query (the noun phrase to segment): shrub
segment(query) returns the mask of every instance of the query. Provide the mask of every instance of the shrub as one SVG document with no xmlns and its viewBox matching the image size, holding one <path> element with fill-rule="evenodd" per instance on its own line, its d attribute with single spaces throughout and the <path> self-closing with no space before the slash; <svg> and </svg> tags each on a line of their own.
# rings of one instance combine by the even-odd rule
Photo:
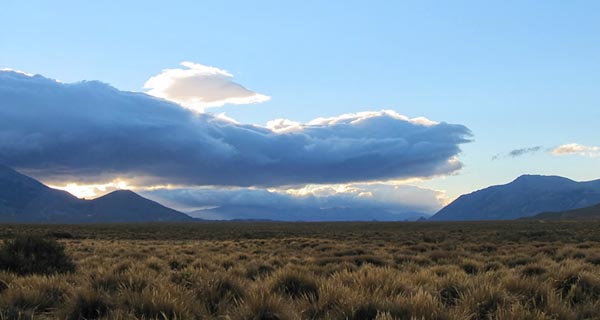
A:
<svg viewBox="0 0 600 320">
<path fill-rule="evenodd" d="M 0 250 L 0 269 L 6 270 L 12 272 L 22 275 L 33 274 L 48 274 L 74 272 L 75 265 L 70 257 L 65 253 L 64 246 L 53 239 L 48 239 L 36 236 L 20 236 L 13 240 L 5 241 L 4 245 Z"/>
<path fill-rule="evenodd" d="M 162 319 L 166 320 L 173 319 L 187 319 L 187 303 L 178 298 L 181 298 L 172 294 L 174 293 L 165 288 L 160 288 L 158 289 L 147 289 L 140 292 L 136 292 L 128 291 L 123 293 L 123 300 L 135 317 L 139 319 Z"/>
<path fill-rule="evenodd" d="M 453 252 L 439 250 L 437 251 L 433 251 L 428 254 L 429 259 L 434 262 L 437 263 L 446 262 L 454 258 L 455 258 L 456 254 Z"/>
<path fill-rule="evenodd" d="M 307 306 L 302 312 L 302 319 L 346 319 L 352 314 L 355 307 L 361 301 L 357 301 L 355 292 L 349 288 L 344 286 L 340 286 L 336 281 L 331 281 L 323 283 L 319 290 L 319 300 L 315 301 L 311 301 L 307 304 L 300 304 Z"/>
<path fill-rule="evenodd" d="M 178 271 L 183 269 L 187 266 L 185 264 L 177 260 L 173 259 L 169 261 L 169 268 L 170 266 L 171 270 Z"/>
<path fill-rule="evenodd" d="M 586 262 L 593 265 L 598 266 L 600 266 L 600 256 L 596 255 L 595 256 L 591 256 L 586 259 Z"/>
<path fill-rule="evenodd" d="M 502 268 L 503 266 L 500 262 L 494 261 L 490 261 L 486 263 L 484 267 L 484 271 L 488 272 L 491 271 L 496 271 Z"/>
<path fill-rule="evenodd" d="M 256 295 L 252 295 L 245 301 L 243 305 L 235 314 L 234 319 L 245 320 L 280 320 L 297 319 L 289 305 L 276 296 L 269 295 L 264 293 L 259 293 Z"/>
<path fill-rule="evenodd" d="M 527 265 L 521 270 L 521 274 L 526 277 L 538 276 L 543 274 L 546 273 L 546 269 L 544 267 L 537 265 Z"/>
<path fill-rule="evenodd" d="M 445 285 L 440 289 L 439 293 L 440 299 L 443 305 L 446 306 L 454 306 L 457 304 L 461 297 L 461 290 L 457 284 L 450 284 L 450 283 Z"/>
<path fill-rule="evenodd" d="M 278 277 L 273 285 L 273 291 L 289 296 L 293 299 L 305 297 L 311 299 L 318 300 L 318 287 L 313 279 L 298 272 L 288 272 L 282 274 Z"/>
<path fill-rule="evenodd" d="M 557 281 L 556 286 L 562 298 L 572 304 L 580 304 L 589 301 L 598 301 L 600 298 L 600 279 L 594 274 L 585 271 L 581 272 L 567 272 Z"/>
<path fill-rule="evenodd" d="M 378 306 L 372 303 L 366 303 L 359 306 L 357 306 L 352 315 L 350 319 L 355 320 L 371 320 L 376 318 L 379 312 L 378 307 Z"/>
<path fill-rule="evenodd" d="M 481 268 L 479 264 L 473 261 L 466 261 L 461 264 L 461 268 L 465 271 L 464 272 L 471 275 L 476 274 L 479 272 L 480 268 Z"/>
<path fill-rule="evenodd" d="M 385 266 L 386 262 L 383 260 L 375 256 L 366 255 L 362 255 L 360 256 L 353 256 L 348 258 L 348 260 L 355 264 L 357 266 L 362 266 L 366 264 L 371 264 L 375 266 Z"/>
<path fill-rule="evenodd" d="M 56 239 L 74 239 L 75 237 L 72 233 L 61 231 L 52 231 L 47 235 Z"/>
<path fill-rule="evenodd" d="M 112 307 L 104 295 L 94 291 L 86 291 L 78 292 L 72 300 L 66 318 L 70 320 L 97 319 L 104 317 Z"/>
<path fill-rule="evenodd" d="M 0 294 L 4 291 L 9 288 L 9 287 L 8 283 L 3 280 L 0 280 Z"/>
<path fill-rule="evenodd" d="M 11 286 L 3 293 L 2 300 L 3 307 L 9 306 L 17 310 L 23 311 L 28 310 L 38 312 L 47 312 L 62 304 L 68 295 L 69 288 L 59 277 L 36 276 L 32 276 L 27 278 L 21 278 L 11 284 Z"/>
<path fill-rule="evenodd" d="M 247 268 L 246 273 L 246 277 L 252 280 L 257 280 L 262 277 L 268 276 L 269 275 L 273 272 L 274 268 L 270 266 L 263 264 L 259 265 L 252 265 Z"/>
<path fill-rule="evenodd" d="M 221 309 L 223 305 L 227 305 L 232 303 L 236 304 L 244 298 L 245 294 L 242 284 L 231 278 L 221 278 L 209 282 L 208 287 L 201 291 L 201 298 L 204 302 L 206 309 L 212 314 L 217 313 Z"/>
<path fill-rule="evenodd" d="M 365 251 L 361 249 L 349 249 L 347 250 L 335 252 L 333 253 L 336 257 L 349 256 L 353 256 L 364 255 L 365 253 Z"/>
<path fill-rule="evenodd" d="M 549 288 L 547 283 L 541 282 L 536 279 L 528 278 L 521 278 L 516 277 L 512 278 L 507 278 L 502 282 L 507 291 L 517 298 L 524 305 L 530 308 L 541 308 L 546 306 L 551 295 L 551 289 Z"/>
<path fill-rule="evenodd" d="M 517 257 L 506 261 L 506 265 L 510 268 L 514 268 L 520 266 L 530 264 L 534 262 L 534 260 L 530 257 Z"/>
<path fill-rule="evenodd" d="M 476 286 L 468 289 L 461 298 L 462 303 L 458 306 L 464 308 L 467 313 L 472 315 L 472 319 L 496 319 L 495 314 L 504 307 L 509 304 L 508 298 L 505 291 L 500 288 L 495 284 L 491 282 L 481 282 Z"/>
</svg>

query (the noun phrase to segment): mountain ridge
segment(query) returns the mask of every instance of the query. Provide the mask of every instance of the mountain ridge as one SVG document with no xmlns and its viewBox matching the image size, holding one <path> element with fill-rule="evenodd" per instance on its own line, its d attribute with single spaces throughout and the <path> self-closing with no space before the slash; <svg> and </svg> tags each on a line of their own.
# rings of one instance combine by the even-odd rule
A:
<svg viewBox="0 0 600 320">
<path fill-rule="evenodd" d="M 529 175 L 520 176 L 507 184 L 492 186 L 462 195 L 450 204 L 443 208 L 430 218 L 431 221 L 487 220 L 508 220 L 532 216 L 542 212 L 572 210 L 600 203 L 600 180 L 579 182 L 559 176 Z"/>
<path fill-rule="evenodd" d="M 525 219 L 546 220 L 591 220 L 600 219 L 600 204 L 594 205 L 594 206 L 559 212 L 546 212 L 535 215 Z"/>
<path fill-rule="evenodd" d="M 118 190 L 92 200 L 79 199 L 68 192 L 51 188 L 38 181 L 7 166 L 0 164 L 0 222 L 56 223 L 86 223 L 109 222 L 144 222 L 167 221 L 193 221 L 194 219 L 181 212 L 166 207 L 154 201 L 145 198 L 129 190 Z"/>
</svg>

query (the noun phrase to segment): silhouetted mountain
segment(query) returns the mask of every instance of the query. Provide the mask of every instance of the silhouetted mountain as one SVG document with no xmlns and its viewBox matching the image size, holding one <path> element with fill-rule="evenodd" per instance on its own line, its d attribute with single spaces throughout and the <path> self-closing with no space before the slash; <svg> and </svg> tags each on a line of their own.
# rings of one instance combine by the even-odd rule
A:
<svg viewBox="0 0 600 320">
<path fill-rule="evenodd" d="M 0 165 L 0 222 L 66 223 L 119 222 L 185 221 L 193 220 L 192 218 L 180 212 L 163 206 L 158 203 L 144 198 L 130 191 L 116 191 L 94 200 L 85 200 L 77 198 L 67 192 L 50 188 L 39 182 L 8 167 Z"/>
<path fill-rule="evenodd" d="M 166 207 L 154 201 L 142 197 L 134 192 L 127 190 L 118 190 L 105 195 L 96 199 L 89 201 L 89 209 L 88 214 L 90 219 L 101 222 L 108 221 L 114 222 L 151 221 L 155 222 L 162 221 L 181 221 L 192 220 L 192 218 L 178 211 Z"/>
<path fill-rule="evenodd" d="M 83 204 L 83 200 L 81 200 L 64 191 L 52 189 L 33 179 L 17 172 L 10 168 L 0 165 L 0 221 L 6 221 L 49 222 L 55 220 L 63 220 L 78 211 L 78 207 Z"/>
<path fill-rule="evenodd" d="M 577 182 L 566 178 L 555 176 L 523 175 L 509 184 L 494 186 L 461 196 L 434 215 L 429 219 L 434 221 L 449 220 L 505 220 L 531 216 L 543 212 L 555 212 L 576 209 L 590 206 L 600 203 L 600 180 L 584 182 Z"/>
<path fill-rule="evenodd" d="M 549 212 L 541 213 L 527 219 L 550 220 L 593 220 L 600 219 L 600 204 L 594 206 L 583 208 L 565 211 L 559 212 Z"/>
<path fill-rule="evenodd" d="M 311 207 L 302 208 L 298 207 L 292 208 L 281 208 L 266 206 L 250 206 L 229 205 L 214 208 L 194 211 L 189 213 L 191 216 L 205 219 L 220 220 L 261 220 L 284 221 L 391 221 L 403 221 L 408 220 L 413 221 L 423 217 L 427 217 L 427 214 L 416 212 L 403 212 L 399 213 L 389 212 L 384 209 L 370 209 L 347 207 L 315 208 Z"/>
</svg>

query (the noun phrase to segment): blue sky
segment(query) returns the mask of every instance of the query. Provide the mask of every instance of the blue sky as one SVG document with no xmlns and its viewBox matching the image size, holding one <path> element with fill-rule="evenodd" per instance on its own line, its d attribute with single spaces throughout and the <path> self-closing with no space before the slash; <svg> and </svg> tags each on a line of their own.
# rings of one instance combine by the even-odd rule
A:
<svg viewBox="0 0 600 320">
<path fill-rule="evenodd" d="M 600 145 L 598 126 L 600 119 L 600 5 L 597 1 L 297 1 L 105 1 L 99 2 L 65 1 L 26 1 L 4 0 L 0 6 L 0 66 L 39 74 L 66 82 L 101 80 L 121 90 L 142 91 L 147 80 L 167 68 L 178 68 L 181 61 L 189 61 L 226 70 L 235 77 L 235 82 L 271 98 L 267 102 L 244 105 L 227 105 L 207 111 L 226 114 L 239 122 L 264 125 L 271 119 L 284 118 L 304 123 L 316 118 L 370 110 L 389 109 L 412 118 L 422 116 L 435 121 L 464 125 L 473 132 L 473 142 L 461 145 L 462 151 L 458 156 L 464 167 L 448 176 L 417 183 L 423 187 L 446 191 L 450 198 L 492 184 L 505 183 L 524 173 L 555 174 L 578 180 L 600 179 L 599 158 L 591 154 L 553 155 L 550 151 L 558 146 L 571 143 L 593 148 Z M 540 146 L 539 151 L 516 157 L 504 156 L 512 150 Z"/>
</svg>

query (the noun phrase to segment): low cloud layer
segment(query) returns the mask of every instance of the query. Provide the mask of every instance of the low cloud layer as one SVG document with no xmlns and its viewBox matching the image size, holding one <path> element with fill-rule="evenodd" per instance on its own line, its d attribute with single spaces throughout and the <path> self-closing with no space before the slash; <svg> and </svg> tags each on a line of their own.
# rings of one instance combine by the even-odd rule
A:
<svg viewBox="0 0 600 320">
<path fill-rule="evenodd" d="M 103 83 L 92 81 L 66 84 L 42 77 L 5 71 L 0 73 L 0 162 L 55 185 L 73 182 L 94 182 L 121 179 L 140 185 L 160 184 L 242 186 L 274 186 L 304 184 L 339 183 L 447 175 L 461 168 L 461 164 L 457 159 L 461 144 L 469 141 L 470 131 L 462 125 L 435 123 L 425 119 L 409 119 L 391 111 L 367 112 L 317 120 L 309 124 L 301 124 L 291 121 L 280 121 L 277 128 L 240 124 L 223 117 L 192 112 L 178 105 L 141 93 L 123 92 Z"/>
<path fill-rule="evenodd" d="M 442 205 L 443 192 L 402 185 L 374 184 L 351 184 L 353 185 L 313 186 L 300 189 L 274 190 L 239 188 L 228 189 L 198 188 L 169 190 L 165 189 L 142 192 L 143 195 L 191 213 L 196 217 L 208 219 L 265 219 L 295 221 L 379 220 L 411 220 L 436 212 Z"/>
<path fill-rule="evenodd" d="M 148 89 L 147 93 L 154 96 L 178 103 L 188 108 L 201 112 L 204 108 L 221 106 L 225 104 L 248 104 L 264 102 L 270 99 L 268 96 L 254 92 L 233 81 L 233 75 L 224 70 L 191 62 L 182 62 L 181 65 L 186 68 L 170 69 L 164 70 L 159 74 L 151 78 L 145 83 L 144 88 Z"/>
<path fill-rule="evenodd" d="M 594 158 L 600 157 L 600 146 L 588 146 L 575 143 L 570 143 L 572 144 L 567 144 L 561 145 L 557 147 L 552 150 L 552 154 L 560 156 L 563 155 L 577 155 Z"/>
</svg>

